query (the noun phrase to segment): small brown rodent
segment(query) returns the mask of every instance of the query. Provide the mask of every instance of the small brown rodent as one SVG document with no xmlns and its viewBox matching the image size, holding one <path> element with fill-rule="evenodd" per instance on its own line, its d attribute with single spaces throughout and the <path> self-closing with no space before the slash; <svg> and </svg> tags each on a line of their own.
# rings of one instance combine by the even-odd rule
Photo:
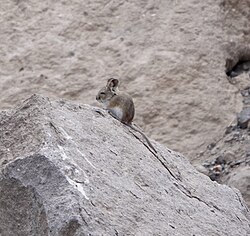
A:
<svg viewBox="0 0 250 236">
<path fill-rule="evenodd" d="M 103 107 L 108 110 L 111 115 L 134 130 L 140 133 L 144 138 L 147 142 L 151 149 L 156 153 L 158 153 L 157 152 L 144 133 L 142 132 L 134 126 L 133 127 L 132 122 L 134 117 L 135 111 L 133 100 L 131 96 L 123 92 L 118 92 L 118 88 L 119 80 L 117 79 L 111 78 L 107 80 L 107 85 L 100 90 L 97 95 L 96 98 L 97 101 L 103 104 Z"/>
</svg>

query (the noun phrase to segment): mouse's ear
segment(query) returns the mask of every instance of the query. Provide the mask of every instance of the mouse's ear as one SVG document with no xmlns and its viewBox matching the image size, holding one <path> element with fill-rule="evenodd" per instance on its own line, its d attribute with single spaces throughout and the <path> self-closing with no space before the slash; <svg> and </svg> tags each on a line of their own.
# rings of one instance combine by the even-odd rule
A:
<svg viewBox="0 0 250 236">
<path fill-rule="evenodd" d="M 111 78 L 109 79 L 108 79 L 107 83 L 107 87 L 113 90 L 114 90 L 118 87 L 119 81 L 118 79 Z"/>
</svg>

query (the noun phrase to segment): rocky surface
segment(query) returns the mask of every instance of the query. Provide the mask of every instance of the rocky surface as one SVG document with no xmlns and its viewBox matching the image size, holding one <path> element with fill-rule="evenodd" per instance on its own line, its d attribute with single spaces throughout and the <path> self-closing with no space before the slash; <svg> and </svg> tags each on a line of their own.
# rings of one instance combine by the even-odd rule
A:
<svg viewBox="0 0 250 236">
<path fill-rule="evenodd" d="M 248 207 L 250 207 L 250 128 L 244 128 L 235 121 L 235 123 L 228 127 L 225 133 L 221 134 L 221 137 L 220 137 L 208 146 L 204 153 L 201 153 L 201 159 L 207 158 L 202 167 L 198 165 L 197 169 L 206 174 L 212 179 L 220 183 L 228 184 L 229 186 L 233 186 L 239 189 L 247 203 Z"/>
<path fill-rule="evenodd" d="M 220 236 L 224 235 L 241 236 L 250 234 L 249 212 L 238 190 L 230 188 L 212 181 L 206 176 L 200 173 L 182 156 L 151 140 L 157 151 L 157 156 L 149 150 L 141 137 L 100 109 L 86 105 L 78 105 L 62 101 L 51 102 L 46 98 L 35 95 L 14 109 L 0 113 L 0 171 L 0 235 L 65 235 L 181 235 L 197 235 Z"/>
<path fill-rule="evenodd" d="M 188 0 L 183 1 L 169 0 L 127 1 L 123 0 L 59 1 L 46 0 L 38 2 L 34 0 L 1 1 L 0 8 L 0 95 L 0 110 L 12 107 L 35 92 L 54 98 L 64 98 L 81 103 L 96 105 L 94 96 L 109 76 L 121 79 L 121 88 L 133 96 L 136 107 L 135 122 L 146 131 L 148 135 L 168 147 L 185 154 L 199 170 L 211 177 L 211 173 L 216 175 L 214 179 L 228 183 L 227 178 L 221 178 L 221 166 L 217 166 L 217 159 L 228 149 L 234 164 L 245 159 L 246 141 L 231 142 L 231 146 L 222 140 L 217 146 L 219 151 L 210 150 L 215 154 L 211 154 L 209 149 L 223 137 L 233 124 L 237 129 L 230 135 L 240 135 L 244 138 L 247 134 L 247 130 L 238 130 L 238 126 L 245 127 L 249 126 L 249 98 L 249 94 L 250 28 L 250 0 L 210 0 L 206 1 Z M 241 169 L 229 167 L 227 176 L 239 175 Z M 241 187 L 242 194 L 246 197 L 248 182 L 245 182 L 245 189 Z M 37 139 L 30 139 L 32 145 Z M 240 165 L 249 166 L 245 162 Z M 226 138 L 231 139 L 228 133 Z"/>
<path fill-rule="evenodd" d="M 238 88 L 242 96 L 242 109 L 235 117 L 232 123 L 222 131 L 218 132 L 218 137 L 211 143 L 207 147 L 205 151 L 200 153 L 195 164 L 198 170 L 207 175 L 212 179 L 220 183 L 228 184 L 229 186 L 233 186 L 239 189 L 247 203 L 248 207 L 250 207 L 250 139 L 250 89 L 249 84 L 250 78 L 248 71 L 240 70 L 235 73 L 238 77 L 232 77 L 228 80 Z M 204 161 L 201 167 L 200 160 L 204 160 Z"/>
</svg>

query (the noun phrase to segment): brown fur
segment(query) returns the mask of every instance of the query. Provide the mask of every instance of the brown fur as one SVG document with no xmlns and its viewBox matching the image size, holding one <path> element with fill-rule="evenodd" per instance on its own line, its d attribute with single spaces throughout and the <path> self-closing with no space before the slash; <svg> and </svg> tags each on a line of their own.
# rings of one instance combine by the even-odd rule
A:
<svg viewBox="0 0 250 236">
<path fill-rule="evenodd" d="M 125 93 L 119 93 L 117 87 L 118 89 L 118 86 L 119 80 L 111 78 L 107 81 L 107 85 L 99 91 L 96 97 L 96 100 L 103 104 L 104 108 L 106 108 L 112 116 L 128 126 L 142 135 L 147 142 L 149 146 L 153 149 L 156 154 L 157 152 L 152 145 L 148 139 L 145 134 L 135 127 L 133 126 L 132 122 L 134 117 L 135 111 L 133 100 L 131 96 Z"/>
</svg>

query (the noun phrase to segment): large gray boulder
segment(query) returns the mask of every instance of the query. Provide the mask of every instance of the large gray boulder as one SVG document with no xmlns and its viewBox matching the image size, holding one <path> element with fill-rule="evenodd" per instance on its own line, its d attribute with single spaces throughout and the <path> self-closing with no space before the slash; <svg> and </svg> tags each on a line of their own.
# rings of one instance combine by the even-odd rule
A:
<svg viewBox="0 0 250 236">
<path fill-rule="evenodd" d="M 26 235 L 50 235 L 54 236 L 63 235 L 179 235 L 201 236 L 206 235 L 248 236 L 250 232 L 249 212 L 238 190 L 213 182 L 206 176 L 196 171 L 184 157 L 153 141 L 153 145 L 157 150 L 157 155 L 150 151 L 141 136 L 111 117 L 101 109 L 85 105 L 77 105 L 62 101 L 51 102 L 46 98 L 34 95 L 15 109 L 0 113 L 0 120 L 0 235 L 7 236 Z"/>
</svg>

